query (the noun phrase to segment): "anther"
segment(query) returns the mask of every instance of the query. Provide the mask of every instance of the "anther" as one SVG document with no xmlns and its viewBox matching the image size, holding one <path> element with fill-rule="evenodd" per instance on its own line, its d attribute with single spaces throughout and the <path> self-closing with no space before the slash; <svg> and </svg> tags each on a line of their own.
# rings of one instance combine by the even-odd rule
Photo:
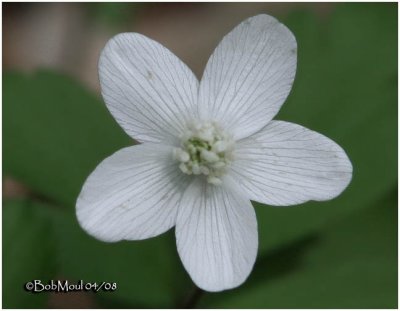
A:
<svg viewBox="0 0 400 311">
<path fill-rule="evenodd" d="M 225 133 L 213 122 L 207 122 L 202 124 L 196 123 L 188 125 L 187 129 L 181 137 L 182 141 L 180 148 L 175 148 L 173 152 L 174 158 L 180 162 L 179 168 L 184 174 L 203 175 L 207 176 L 207 181 L 214 185 L 220 185 L 222 182 L 221 176 L 225 174 L 227 167 L 232 159 L 232 155 L 234 143 L 231 137 Z"/>
</svg>

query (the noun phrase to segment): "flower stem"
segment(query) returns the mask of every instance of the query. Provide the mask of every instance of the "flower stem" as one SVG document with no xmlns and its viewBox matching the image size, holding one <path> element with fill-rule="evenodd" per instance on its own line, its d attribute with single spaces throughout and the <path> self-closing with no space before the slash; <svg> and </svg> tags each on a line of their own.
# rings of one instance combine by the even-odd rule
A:
<svg viewBox="0 0 400 311">
<path fill-rule="evenodd" d="M 180 307 L 180 308 L 187 309 L 191 309 L 195 308 L 199 300 L 204 293 L 204 291 L 199 288 L 196 285 L 187 297 L 182 303 Z"/>
</svg>

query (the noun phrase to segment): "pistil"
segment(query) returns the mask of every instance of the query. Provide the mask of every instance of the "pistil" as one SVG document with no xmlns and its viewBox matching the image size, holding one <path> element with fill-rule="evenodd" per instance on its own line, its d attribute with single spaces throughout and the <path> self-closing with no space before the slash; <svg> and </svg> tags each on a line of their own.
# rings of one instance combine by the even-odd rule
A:
<svg viewBox="0 0 400 311">
<path fill-rule="evenodd" d="M 233 159 L 234 142 L 231 136 L 226 133 L 214 122 L 206 122 L 204 123 L 192 123 L 187 126 L 187 129 L 182 137 L 181 148 L 174 148 L 174 158 L 180 162 L 179 167 L 182 172 L 189 175 L 205 175 L 209 183 L 219 186 L 222 182 L 221 178 L 225 173 L 229 165 Z"/>
</svg>

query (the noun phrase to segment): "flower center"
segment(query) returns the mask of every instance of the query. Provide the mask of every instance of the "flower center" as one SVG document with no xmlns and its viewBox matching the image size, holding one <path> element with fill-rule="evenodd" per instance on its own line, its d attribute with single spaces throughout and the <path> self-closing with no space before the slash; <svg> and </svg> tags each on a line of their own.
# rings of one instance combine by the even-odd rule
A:
<svg viewBox="0 0 400 311">
<path fill-rule="evenodd" d="M 233 159 L 234 142 L 231 136 L 227 135 L 215 122 L 206 122 L 204 123 L 192 123 L 188 124 L 186 131 L 181 137 L 182 141 L 180 148 L 174 148 L 174 158 L 180 162 L 179 167 L 182 172 L 189 175 L 203 175 L 207 176 L 207 181 L 212 184 L 217 185 L 221 184 L 221 178 L 225 173 L 229 165 Z"/>
</svg>

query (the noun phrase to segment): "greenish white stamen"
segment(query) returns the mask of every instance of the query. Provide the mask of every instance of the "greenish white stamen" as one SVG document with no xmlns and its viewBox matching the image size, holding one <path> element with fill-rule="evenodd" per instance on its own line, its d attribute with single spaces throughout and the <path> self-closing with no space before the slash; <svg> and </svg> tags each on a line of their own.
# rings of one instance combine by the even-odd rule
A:
<svg viewBox="0 0 400 311">
<path fill-rule="evenodd" d="M 182 142 L 180 148 L 174 148 L 174 158 L 180 162 L 179 167 L 182 172 L 189 175 L 203 175 L 207 176 L 207 181 L 212 184 L 219 186 L 222 182 L 221 178 L 225 173 L 233 158 L 234 140 L 227 134 L 214 122 L 206 122 L 204 123 L 190 123 L 181 138 Z"/>
</svg>

